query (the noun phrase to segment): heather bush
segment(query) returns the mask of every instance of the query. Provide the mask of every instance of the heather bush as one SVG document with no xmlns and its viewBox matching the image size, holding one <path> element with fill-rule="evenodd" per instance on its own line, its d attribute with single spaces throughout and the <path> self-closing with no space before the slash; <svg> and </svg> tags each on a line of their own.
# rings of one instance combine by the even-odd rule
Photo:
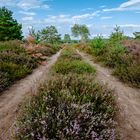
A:
<svg viewBox="0 0 140 140">
<path fill-rule="evenodd" d="M 140 88 L 140 65 L 134 65 L 136 64 L 132 65 L 134 64 L 131 65 L 126 67 L 127 66 L 121 65 L 119 66 L 114 69 L 113 74 L 117 76 L 117 78 L 118 76 L 120 80 L 124 82 L 130 84 L 128 85 Z"/>
<path fill-rule="evenodd" d="M 28 54 L 26 50 L 21 46 L 22 42 L 20 41 L 16 41 L 16 40 L 14 41 L 0 42 L 0 92 L 4 90 L 9 86 L 15 81 L 21 78 L 22 78 L 28 74 L 32 72 L 33 68 L 35 68 L 37 65 L 36 60 L 29 55 Z"/>
<path fill-rule="evenodd" d="M 72 72 L 73 73 L 83 74 L 86 73 L 94 73 L 97 71 L 94 68 L 87 63 L 84 62 L 79 55 L 80 54 L 77 54 L 75 50 L 72 49 L 74 48 L 66 48 L 62 53 L 60 57 L 54 66 L 54 69 L 56 73 L 67 74 Z"/>
<path fill-rule="evenodd" d="M 121 59 L 122 57 L 122 55 L 124 55 L 126 51 L 124 47 L 122 45 L 118 44 L 115 45 L 107 48 L 107 54 L 103 57 L 105 57 L 104 60 L 105 65 L 113 68 L 117 66 L 118 66 L 118 65 L 123 63 L 123 60 Z"/>
<path fill-rule="evenodd" d="M 30 102 L 25 106 L 18 121 L 16 128 L 16 140 L 37 140 L 44 139 L 53 140 L 57 139 L 62 140 L 91 140 L 89 139 L 98 140 L 117 140 L 117 133 L 115 129 L 116 123 L 114 119 L 117 110 L 115 102 L 115 98 L 113 97 L 112 92 L 108 90 L 96 83 L 92 75 L 85 75 L 69 74 L 64 76 L 62 75 L 56 75 L 50 80 L 48 84 L 41 88 L 38 94 L 32 98 Z"/>
<path fill-rule="evenodd" d="M 62 60 L 58 59 L 60 60 L 55 64 L 54 69 L 56 73 L 66 74 L 71 73 L 71 72 L 80 74 L 89 73 L 94 73 L 97 71 L 87 63 L 84 62 L 79 60 L 67 61 L 60 59 Z"/>
</svg>

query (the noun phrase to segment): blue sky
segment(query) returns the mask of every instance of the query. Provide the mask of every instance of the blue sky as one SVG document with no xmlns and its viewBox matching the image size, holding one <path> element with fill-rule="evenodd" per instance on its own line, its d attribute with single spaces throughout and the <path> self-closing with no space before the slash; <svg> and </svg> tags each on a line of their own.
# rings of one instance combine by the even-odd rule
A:
<svg viewBox="0 0 140 140">
<path fill-rule="evenodd" d="M 26 36 L 28 33 L 28 29 L 32 27 L 32 26 L 37 30 L 39 30 L 47 26 L 51 25 L 55 25 L 61 34 L 70 33 L 70 29 L 72 25 L 76 23 L 81 24 L 85 24 L 89 27 L 91 35 L 91 37 L 101 34 L 105 37 L 109 36 L 115 26 L 115 25 L 119 25 L 126 35 L 132 36 L 132 33 L 136 31 L 140 31 L 140 0 L 0 0 L 0 6 L 5 6 L 14 12 L 14 17 L 19 21 L 17 22 L 22 23 L 24 35 Z"/>
</svg>

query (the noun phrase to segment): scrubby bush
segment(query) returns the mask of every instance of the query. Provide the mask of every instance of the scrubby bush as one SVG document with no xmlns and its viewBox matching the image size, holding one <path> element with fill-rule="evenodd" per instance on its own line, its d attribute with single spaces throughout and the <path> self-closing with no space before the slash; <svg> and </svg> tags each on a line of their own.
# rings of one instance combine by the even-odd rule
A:
<svg viewBox="0 0 140 140">
<path fill-rule="evenodd" d="M 123 56 L 125 52 L 126 51 L 124 47 L 122 45 L 118 44 L 115 45 L 111 47 L 106 48 L 108 49 L 106 55 L 103 57 L 105 57 L 104 60 L 105 65 L 113 68 L 117 66 L 118 66 L 118 65 L 123 63 L 123 60 L 120 58 L 122 58 L 122 54 Z"/>
<path fill-rule="evenodd" d="M 106 51 L 106 44 L 104 40 L 101 36 L 99 36 L 97 37 L 92 40 L 91 39 L 90 46 L 91 48 L 93 53 L 95 56 L 99 56 L 103 55 Z"/>
<path fill-rule="evenodd" d="M 37 65 L 36 61 L 31 56 L 27 54 L 26 50 L 21 46 L 22 42 L 20 41 L 9 41 L 5 42 L 0 42 L 0 92 L 4 90 L 9 86 L 15 81 L 21 78 L 22 78 L 28 74 L 32 72 L 33 68 L 35 68 Z"/>
<path fill-rule="evenodd" d="M 127 66 L 127 67 L 123 65 L 119 65 L 121 66 L 116 67 L 113 73 L 114 75 L 118 76 L 121 81 L 122 79 L 122 81 L 127 83 L 132 86 L 140 88 L 140 65 L 135 65 Z"/>
<path fill-rule="evenodd" d="M 62 53 L 60 57 L 54 66 L 54 68 L 55 72 L 63 74 L 67 74 L 72 72 L 73 73 L 83 74 L 86 73 L 94 73 L 97 71 L 94 68 L 87 63 L 84 62 L 79 55 L 80 54 L 77 54 L 75 50 L 72 49 L 74 48 L 66 48 Z"/>
<path fill-rule="evenodd" d="M 78 60 L 74 60 L 70 62 L 71 61 L 67 61 L 60 59 L 62 60 L 58 59 L 60 60 L 55 64 L 54 69 L 57 73 L 66 74 L 71 73 L 71 72 L 80 74 L 89 73 L 95 73 L 95 69 L 93 68 L 88 64 L 82 61 Z"/>
<path fill-rule="evenodd" d="M 64 76 L 60 75 L 56 77 L 56 75 L 51 79 L 47 85 L 40 89 L 39 93 L 34 97 L 32 99 L 25 107 L 17 124 L 16 135 L 16 140 L 37 140 L 44 139 L 53 140 L 57 139 L 62 140 L 87 140 L 91 139 L 102 140 L 117 140 L 117 134 L 115 128 L 116 124 L 114 118 L 117 108 L 116 109 L 115 99 L 112 95 L 111 91 L 105 89 L 95 82 L 92 75 L 86 75 L 80 76 L 76 74 L 72 74 Z"/>
</svg>

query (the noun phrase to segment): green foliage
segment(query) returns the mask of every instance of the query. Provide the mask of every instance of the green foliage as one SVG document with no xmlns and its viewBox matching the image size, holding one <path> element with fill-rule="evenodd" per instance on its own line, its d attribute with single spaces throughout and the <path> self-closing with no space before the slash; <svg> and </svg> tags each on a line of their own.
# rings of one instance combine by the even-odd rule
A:
<svg viewBox="0 0 140 140">
<path fill-rule="evenodd" d="M 81 37 L 82 42 L 83 41 L 87 41 L 90 34 L 88 27 L 85 25 L 80 25 L 76 24 L 71 28 L 72 34 L 74 37 Z"/>
<path fill-rule="evenodd" d="M 12 12 L 6 8 L 5 7 L 1 7 L 3 8 L 0 8 L 0 41 L 12 40 L 17 39 L 21 40 L 22 38 L 22 30 L 21 32 L 22 27 L 20 23 L 19 25 L 18 23 L 14 18 L 13 20 L 12 13 Z"/>
<path fill-rule="evenodd" d="M 117 26 L 114 28 L 114 32 L 112 32 L 112 34 L 110 36 L 110 40 L 113 44 L 118 43 L 120 43 L 125 37 L 119 26 Z"/>
<path fill-rule="evenodd" d="M 106 46 L 105 42 L 101 36 L 99 36 L 97 37 L 92 40 L 91 39 L 90 46 L 91 48 L 93 53 L 94 53 L 95 56 L 98 56 L 103 55 L 106 51 Z"/>
<path fill-rule="evenodd" d="M 104 59 L 105 60 L 104 64 L 105 62 L 105 65 L 113 68 L 118 66 L 119 65 L 124 63 L 124 61 L 122 59 L 122 55 L 124 55 L 126 51 L 126 50 L 122 45 L 118 44 L 113 44 L 115 45 L 107 48 L 108 49 L 106 55 Z"/>
<path fill-rule="evenodd" d="M 53 44 L 61 42 L 61 37 L 59 36 L 61 36 L 58 32 L 55 26 L 49 26 L 47 27 L 41 31 L 41 40 L 47 43 Z"/>
<path fill-rule="evenodd" d="M 71 43 L 71 39 L 69 34 L 65 34 L 64 37 L 64 43 Z"/>
<path fill-rule="evenodd" d="M 119 30 L 118 32 L 117 30 L 118 34 L 117 33 L 108 41 L 106 41 L 100 37 L 94 38 L 96 39 L 91 40 L 90 45 L 91 50 L 85 52 L 87 52 L 93 55 L 96 61 L 100 61 L 107 66 L 111 68 L 114 68 L 113 73 L 115 75 L 122 81 L 129 84 L 131 86 L 140 88 L 140 78 L 139 80 L 140 75 L 140 67 L 139 69 L 140 64 L 139 45 L 139 41 L 134 41 L 128 40 L 124 42 L 124 45 L 122 45 L 120 35 Z M 86 49 L 82 49 L 82 50 L 86 51 L 85 50 Z M 84 48 L 88 48 L 88 45 L 87 47 Z M 81 46 L 78 47 L 81 48 Z M 112 42 L 113 41 L 115 42 Z"/>
<path fill-rule="evenodd" d="M 77 140 L 84 140 L 95 139 L 106 140 L 117 139 L 117 135 L 115 129 L 115 123 L 114 118 L 117 109 L 115 104 L 115 100 L 113 96 L 111 91 L 105 89 L 95 82 L 92 75 L 86 75 L 68 74 L 70 75 L 61 76 L 63 75 L 57 76 L 56 75 L 49 81 L 48 85 L 47 85 L 40 89 L 39 93 L 34 97 L 32 99 L 25 107 L 22 113 L 17 125 L 16 139 L 19 140 L 50 139 L 69 140 Z"/>
<path fill-rule="evenodd" d="M 119 77 L 119 79 L 126 83 L 127 83 L 131 86 L 133 86 L 139 88 L 140 88 L 140 65 L 138 65 L 132 64 L 132 65 L 125 67 L 127 66 L 121 65 L 115 68 L 114 72 L 112 73 L 115 75 L 118 77 Z"/>
<path fill-rule="evenodd" d="M 72 73 L 70 72 L 75 73 L 81 74 L 88 73 L 95 73 L 95 69 L 93 68 L 88 64 L 80 60 L 74 60 L 70 62 L 64 61 L 61 59 L 62 60 L 58 59 L 60 60 L 56 63 L 54 68 L 57 73 L 65 74 Z"/>
<path fill-rule="evenodd" d="M 21 45 L 19 41 L 9 41 L 5 42 L 1 42 L 0 45 L 0 92 L 4 90 L 9 86 L 15 81 L 21 78 L 22 78 L 33 71 L 31 70 L 36 67 L 36 63 L 35 59 L 31 58 L 32 57 L 28 55 L 23 47 L 19 46 Z"/>
<path fill-rule="evenodd" d="M 66 74 L 71 73 L 76 73 L 80 74 L 89 73 L 93 73 L 93 75 L 96 71 L 93 67 L 89 65 L 89 64 L 82 61 L 80 56 L 71 49 L 71 51 L 69 50 L 65 50 L 64 53 L 63 51 L 61 56 L 58 60 L 54 66 L 54 69 L 56 73 Z"/>
</svg>

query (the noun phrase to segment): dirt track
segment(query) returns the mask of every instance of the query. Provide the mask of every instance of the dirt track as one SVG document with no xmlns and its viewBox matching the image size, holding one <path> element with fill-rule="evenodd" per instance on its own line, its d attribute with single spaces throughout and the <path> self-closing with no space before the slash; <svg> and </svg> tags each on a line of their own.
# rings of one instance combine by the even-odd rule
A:
<svg viewBox="0 0 140 140">
<path fill-rule="evenodd" d="M 121 118 L 119 121 L 119 128 L 122 133 L 122 140 L 140 140 L 140 89 L 138 89 L 132 88 L 121 82 L 118 79 L 111 75 L 111 70 L 110 70 L 99 65 L 100 64 L 95 64 L 93 60 L 89 55 L 82 53 L 78 51 L 79 54 L 81 55 L 85 62 L 86 62 L 93 66 L 97 69 L 97 80 L 101 82 L 102 84 L 109 83 L 107 84 L 109 88 L 114 89 L 114 90 L 117 95 L 118 99 L 118 103 L 120 107 L 121 110 L 120 111 L 122 120 Z"/>
<path fill-rule="evenodd" d="M 42 66 L 41 66 L 35 70 L 34 71 L 32 74 L 21 80 L 16 83 L 12 86 L 0 96 L 0 140 L 10 140 L 13 138 L 10 138 L 11 133 L 14 122 L 19 111 L 19 105 L 23 100 L 31 95 L 36 93 L 41 84 L 49 77 L 49 71 L 51 67 L 56 61 L 60 54 L 60 52 L 58 52 L 58 53 L 52 56 L 46 65 Z"/>
</svg>

